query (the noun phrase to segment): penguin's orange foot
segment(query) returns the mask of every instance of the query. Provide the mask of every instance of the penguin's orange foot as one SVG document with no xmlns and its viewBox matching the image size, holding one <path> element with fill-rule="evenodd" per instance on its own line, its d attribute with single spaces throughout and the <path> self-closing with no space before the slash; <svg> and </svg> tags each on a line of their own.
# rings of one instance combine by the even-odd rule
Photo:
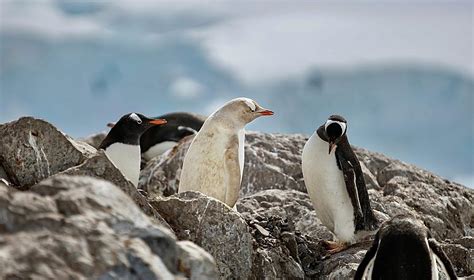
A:
<svg viewBox="0 0 474 280">
<path fill-rule="evenodd" d="M 323 244 L 325 248 L 329 254 L 335 254 L 340 252 L 348 248 L 348 246 L 347 244 L 343 242 L 333 241 L 323 241 Z"/>
</svg>

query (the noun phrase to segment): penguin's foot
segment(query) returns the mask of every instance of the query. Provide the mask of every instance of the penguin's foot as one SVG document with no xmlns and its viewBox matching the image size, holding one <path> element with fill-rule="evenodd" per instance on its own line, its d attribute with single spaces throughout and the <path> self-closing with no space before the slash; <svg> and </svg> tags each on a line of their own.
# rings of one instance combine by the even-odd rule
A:
<svg viewBox="0 0 474 280">
<path fill-rule="evenodd" d="M 325 248 L 329 254 L 335 254 L 340 252 L 348 248 L 348 246 L 346 243 L 338 241 L 323 241 L 323 244 Z"/>
</svg>

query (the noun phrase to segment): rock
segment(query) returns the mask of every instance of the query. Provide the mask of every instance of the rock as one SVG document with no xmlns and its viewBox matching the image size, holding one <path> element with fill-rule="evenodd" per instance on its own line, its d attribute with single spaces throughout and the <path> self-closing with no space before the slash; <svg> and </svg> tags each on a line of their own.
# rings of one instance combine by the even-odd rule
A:
<svg viewBox="0 0 474 280">
<path fill-rule="evenodd" d="M 146 199 L 129 180 L 126 179 L 123 175 L 108 158 L 102 150 L 100 150 L 92 157 L 88 159 L 82 164 L 71 168 L 60 173 L 59 175 L 70 175 L 89 176 L 104 179 L 114 184 L 131 197 L 134 202 L 148 215 L 153 217 L 156 221 L 169 228 L 169 226 L 149 203 Z"/>
<path fill-rule="evenodd" d="M 441 246 L 453 264 L 456 269 L 457 276 L 467 276 L 469 275 L 474 276 L 474 237 L 470 236 L 466 236 L 455 240 L 446 240 Z"/>
<path fill-rule="evenodd" d="M 23 117 L 16 121 L 0 125 L 0 166 L 2 166 L 8 176 L 10 182 L 19 187 L 25 189 L 34 184 L 52 175 L 65 170 L 73 166 L 80 164 L 93 154 L 96 150 L 88 145 L 76 142 L 45 121 L 29 117 Z"/>
<path fill-rule="evenodd" d="M 192 279 L 218 279 L 218 271 L 213 257 L 207 252 L 203 249 L 192 242 L 188 241 L 179 241 L 178 246 L 179 270 L 184 273 L 185 276 Z"/>
<path fill-rule="evenodd" d="M 80 138 L 79 140 L 88 144 L 96 149 L 98 149 L 98 148 L 107 135 L 107 132 L 103 131 L 105 132 L 100 132 L 86 137 L 84 138 Z"/>
<path fill-rule="evenodd" d="M 303 135 L 298 135 L 269 134 L 252 132 L 246 133 L 244 176 L 242 182 L 241 192 L 240 193 L 242 197 L 248 195 L 271 188 L 274 189 L 291 189 L 306 192 L 301 167 L 301 155 L 306 139 Z"/>
<path fill-rule="evenodd" d="M 217 264 L 221 279 L 237 278 L 242 279 L 249 279 L 252 267 L 252 238 L 246 223 L 239 214 L 221 202 L 213 198 L 204 195 L 198 192 L 185 192 L 165 198 L 156 198 L 150 202 L 159 213 L 170 225 L 180 240 L 189 240 L 194 242 L 203 248 L 213 256 Z"/>
<path fill-rule="evenodd" d="M 274 279 L 284 276 L 290 279 L 302 279 L 316 277 L 317 267 L 324 254 L 321 244 L 317 241 L 322 239 L 329 240 L 333 239 L 333 234 L 323 226 L 317 217 L 309 198 L 307 194 L 293 190 L 265 190 L 239 200 L 236 207 L 249 225 L 253 236 L 256 249 L 253 256 L 252 279 Z"/>
<path fill-rule="evenodd" d="M 308 279 L 351 279 L 372 241 L 362 241 L 342 252 L 328 257 L 321 240 L 333 240 L 333 234 L 321 224 L 314 210 L 307 194 L 292 190 L 266 190 L 241 199 L 236 203 L 236 208 L 249 225 L 256 244 L 252 268 L 252 274 L 257 279 L 271 279 L 281 275 L 294 279 L 301 279 L 301 273 Z M 473 238 L 465 236 L 443 245 L 448 256 L 452 261 L 459 276 L 474 274 L 472 270 L 474 245 Z M 428 220 L 438 209 L 427 215 L 420 213 L 418 209 L 412 209 L 400 198 L 396 196 L 386 198 L 378 191 L 373 189 L 368 192 L 371 198 L 382 212 L 375 210 L 377 217 L 382 221 L 391 216 L 402 213 L 409 213 Z M 455 232 L 460 232 L 463 226 L 469 227 L 469 224 L 450 224 L 446 220 L 447 226 Z M 464 208 L 443 210 L 444 214 L 461 212 Z M 431 230 L 444 232 L 443 228 L 433 226 Z M 449 219 L 450 215 L 442 218 Z M 438 240 L 445 240 L 440 236 Z M 294 268 L 288 270 L 288 266 Z"/>
<path fill-rule="evenodd" d="M 169 196 L 178 192 L 179 182 L 182 166 L 182 162 L 194 136 L 189 136 L 184 138 L 172 149 L 166 152 L 160 156 L 153 159 L 145 165 L 140 174 L 139 184 L 138 188 L 147 192 L 149 197 L 162 196 Z"/>
<path fill-rule="evenodd" d="M 180 253 L 180 248 L 172 232 L 149 219 L 132 201 L 129 197 L 109 182 L 88 177 L 56 176 L 31 187 L 31 191 L 21 192 L 0 185 L 0 278 L 5 279 L 45 278 L 55 279 L 171 279 L 184 276 L 180 271 L 179 262 L 193 262 L 197 266 L 209 267 L 212 262 L 208 256 L 193 255 L 189 257 Z M 192 269 L 189 274 L 191 278 L 195 276 Z"/>
</svg>

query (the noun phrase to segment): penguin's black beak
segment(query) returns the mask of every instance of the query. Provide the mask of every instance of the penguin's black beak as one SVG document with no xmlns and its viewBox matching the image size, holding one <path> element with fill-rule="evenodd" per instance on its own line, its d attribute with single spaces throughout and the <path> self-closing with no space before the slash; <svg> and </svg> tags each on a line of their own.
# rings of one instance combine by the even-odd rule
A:
<svg viewBox="0 0 474 280">
<path fill-rule="evenodd" d="M 111 122 L 107 124 L 107 127 L 112 128 L 115 126 L 115 123 Z"/>
<path fill-rule="evenodd" d="M 162 125 L 167 123 L 168 122 L 164 119 L 152 119 L 154 120 L 150 120 L 149 123 L 153 125 Z"/>
<path fill-rule="evenodd" d="M 332 151 L 334 151 L 337 145 L 336 144 L 334 141 L 330 141 L 329 144 L 329 153 L 330 155 Z"/>
</svg>

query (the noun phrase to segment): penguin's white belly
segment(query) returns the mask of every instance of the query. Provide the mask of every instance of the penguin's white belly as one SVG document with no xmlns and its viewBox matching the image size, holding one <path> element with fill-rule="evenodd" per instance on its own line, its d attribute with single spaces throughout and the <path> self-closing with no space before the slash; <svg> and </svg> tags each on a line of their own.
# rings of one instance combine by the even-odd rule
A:
<svg viewBox="0 0 474 280">
<path fill-rule="evenodd" d="M 107 156 L 110 160 L 121 172 L 124 176 L 136 186 L 138 186 L 138 182 L 139 178 L 141 157 L 139 145 L 132 145 L 120 143 L 115 143 L 106 148 L 105 152 Z"/>
<path fill-rule="evenodd" d="M 193 191 L 198 191 L 224 202 L 226 201 L 226 193 L 228 192 L 226 182 L 225 161 L 225 152 L 228 147 L 230 141 L 229 137 L 218 132 L 208 132 L 202 129 L 193 141 L 185 157 L 183 164 L 178 192 Z M 234 149 L 240 149 L 236 144 Z M 238 156 L 243 158 L 243 152 Z M 214 137 L 218 133 L 219 137 Z M 208 135 L 213 134 L 213 136 Z"/>
<path fill-rule="evenodd" d="M 144 159 L 148 161 L 162 154 L 168 150 L 176 146 L 177 142 L 171 141 L 166 141 L 158 143 L 151 147 L 145 152 L 143 154 Z"/>
<path fill-rule="evenodd" d="M 321 139 L 315 132 L 303 148 L 302 166 L 305 183 L 313 205 L 322 223 L 332 231 L 340 241 L 347 242 L 353 242 L 355 230 L 353 208 L 346 187 L 342 171 L 338 168 L 335 155 L 335 152 L 328 154 L 329 144 Z"/>
</svg>

